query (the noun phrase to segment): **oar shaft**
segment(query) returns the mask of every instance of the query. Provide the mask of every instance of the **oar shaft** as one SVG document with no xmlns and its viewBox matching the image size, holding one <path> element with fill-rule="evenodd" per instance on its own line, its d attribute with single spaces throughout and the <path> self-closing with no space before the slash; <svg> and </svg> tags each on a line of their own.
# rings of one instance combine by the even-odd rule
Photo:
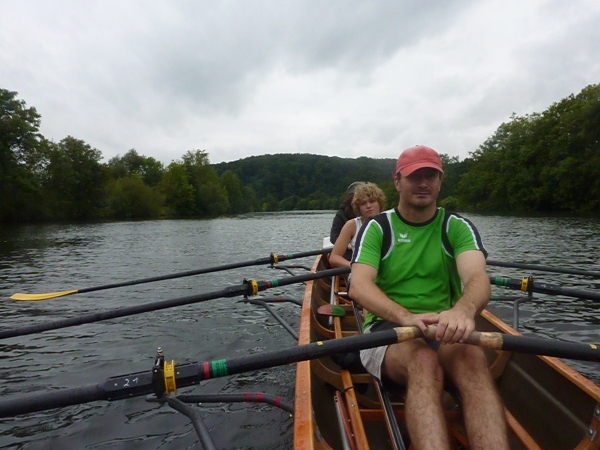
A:
<svg viewBox="0 0 600 450">
<path fill-rule="evenodd" d="M 246 355 L 238 357 L 202 363 L 202 379 L 207 379 L 289 364 L 330 355 L 402 342 L 422 336 L 422 332 L 416 327 L 400 327 L 379 332 L 353 336 L 340 339 L 335 339 L 298 346 L 285 349 L 267 352 L 257 355 Z"/>
<path fill-rule="evenodd" d="M 294 276 L 281 279 L 259 282 L 258 285 L 258 290 L 261 291 L 268 289 L 272 287 L 280 287 L 298 283 L 313 280 L 315 279 L 315 274 L 310 273 L 302 275 Z M 318 276 L 318 278 L 323 278 L 327 276 L 335 276 L 350 273 L 350 267 L 341 267 L 339 268 L 326 270 L 317 272 L 319 275 L 324 274 L 328 275 Z"/>
<path fill-rule="evenodd" d="M 176 273 L 110 284 L 99 286 L 55 292 L 38 294 L 17 293 L 9 297 L 14 300 L 27 301 L 34 301 L 45 300 L 74 294 L 90 292 L 134 285 L 197 275 L 251 266 L 269 264 L 273 265 L 282 261 L 316 255 L 330 253 L 332 249 L 321 249 L 312 251 L 279 255 L 273 253 L 267 258 L 263 258 L 255 260 L 237 263 Z"/>
<path fill-rule="evenodd" d="M 9 417 L 45 410 L 64 407 L 96 401 L 105 399 L 105 394 L 100 385 L 89 385 L 80 387 L 32 395 L 28 395 L 12 398 L 4 399 L 0 401 L 0 418 Z"/>
<path fill-rule="evenodd" d="M 541 265 L 530 264 L 509 262 L 505 262 L 494 260 L 488 260 L 486 261 L 487 265 L 500 267 L 524 269 L 525 270 L 532 270 L 553 273 L 557 273 L 579 275 L 588 276 L 593 277 L 600 278 L 600 271 L 590 271 L 575 269 L 558 268 Z"/>
<path fill-rule="evenodd" d="M 177 388 L 198 384 L 202 380 L 255 370 L 268 368 L 331 355 L 405 341 L 423 335 L 417 327 L 406 327 L 361 335 L 292 347 L 285 349 L 238 357 L 211 361 L 198 364 L 192 363 L 175 366 Z M 152 370 L 108 378 L 104 383 L 93 386 L 88 386 L 0 400 L 0 418 L 7 417 L 100 400 L 115 400 L 150 394 L 153 390 L 152 379 Z"/>
<path fill-rule="evenodd" d="M 0 331 L 0 339 L 2 339 L 33 334 L 56 329 L 64 328 L 111 319 L 124 317 L 142 313 L 170 308 L 216 299 L 246 295 L 253 295 L 250 284 L 246 283 L 241 285 L 233 286 L 218 291 L 166 300 L 145 304 L 111 310 L 102 312 L 86 314 L 76 317 L 13 329 Z M 274 287 L 287 285 L 345 273 L 348 268 L 340 268 L 318 272 L 257 283 L 258 291 L 262 291 Z"/>
<path fill-rule="evenodd" d="M 547 339 L 510 335 L 500 333 L 486 332 L 478 332 L 474 331 L 466 342 L 466 343 L 494 349 L 549 356 L 562 358 L 600 362 L 600 346 L 595 344 L 589 344 L 566 342 Z"/>
<path fill-rule="evenodd" d="M 134 315 L 147 312 L 154 311 L 201 302 L 218 298 L 228 297 L 245 294 L 247 291 L 247 285 L 240 285 L 231 287 L 218 291 L 204 294 L 182 297 L 174 299 L 127 307 L 95 313 L 86 314 L 66 319 L 21 327 L 10 330 L 6 330 L 0 331 L 0 339 L 8 338 L 27 335 L 91 323 Z"/>
<path fill-rule="evenodd" d="M 528 278 L 519 279 L 515 279 L 499 277 L 494 277 L 490 276 L 490 281 L 493 285 L 504 286 L 512 289 L 521 290 L 524 292 L 531 292 L 554 295 L 560 295 L 597 301 L 600 301 L 600 293 L 595 292 L 562 287 L 557 285 L 529 280 Z"/>
<path fill-rule="evenodd" d="M 214 267 L 200 269 L 151 277 L 104 285 L 86 288 L 78 289 L 78 293 L 83 293 L 129 286 L 160 281 L 211 273 L 256 265 L 264 265 L 270 263 L 270 258 L 263 258 L 256 260 L 230 264 Z"/>
<path fill-rule="evenodd" d="M 82 293 L 128 286 L 166 280 L 192 276 L 252 266 L 272 264 L 283 261 L 322 254 L 331 252 L 331 249 L 322 249 L 318 250 L 280 255 L 272 253 L 269 257 L 261 258 L 254 260 L 236 263 L 232 263 L 219 266 L 187 271 L 140 279 L 80 289 L 79 288 L 78 293 Z"/>
</svg>

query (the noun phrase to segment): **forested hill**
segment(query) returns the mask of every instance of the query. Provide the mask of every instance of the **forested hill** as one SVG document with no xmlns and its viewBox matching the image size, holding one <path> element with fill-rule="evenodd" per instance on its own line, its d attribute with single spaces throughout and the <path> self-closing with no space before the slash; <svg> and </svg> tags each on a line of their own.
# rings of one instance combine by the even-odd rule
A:
<svg viewBox="0 0 600 450">
<path fill-rule="evenodd" d="M 395 168 L 395 158 L 381 159 L 362 157 L 355 159 L 323 156 L 310 154 L 277 154 L 250 157 L 232 162 L 212 164 L 217 173 L 220 177 L 227 171 L 231 171 L 239 178 L 243 185 L 251 187 L 267 205 L 278 203 L 278 209 L 288 210 L 293 209 L 310 209 L 337 208 L 345 195 L 348 185 L 355 181 L 369 181 L 379 184 L 390 180 Z"/>
<path fill-rule="evenodd" d="M 213 217 L 257 211 L 336 209 L 345 196 L 347 186 L 354 181 L 370 181 L 378 184 L 387 195 L 389 209 L 398 199 L 391 176 L 394 171 L 396 154 L 387 159 L 360 158 L 354 159 L 303 154 L 283 154 L 255 156 L 228 163 L 210 164 L 209 151 L 197 149 L 184 151 L 166 167 L 158 160 L 138 153 L 134 148 L 103 163 L 102 153 L 82 140 L 68 136 L 56 143 L 46 138 L 39 131 L 41 116 L 14 92 L 0 88 L 0 224 L 68 220 L 115 219 L 141 219 L 159 217 Z M 522 116 L 513 115 L 464 160 L 441 153 L 444 170 L 444 179 L 438 200 L 443 206 L 460 211 L 488 212 L 509 214 L 554 213 L 600 215 L 600 85 L 596 83 L 549 106 L 545 111 Z"/>
</svg>

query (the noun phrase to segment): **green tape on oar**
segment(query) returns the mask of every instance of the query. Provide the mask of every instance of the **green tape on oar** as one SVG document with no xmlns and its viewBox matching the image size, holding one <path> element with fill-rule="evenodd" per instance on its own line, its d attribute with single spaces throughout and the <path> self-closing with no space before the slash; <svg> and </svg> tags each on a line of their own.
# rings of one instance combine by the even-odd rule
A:
<svg viewBox="0 0 600 450">
<path fill-rule="evenodd" d="M 212 377 L 223 377 L 228 375 L 226 359 L 222 359 L 220 360 L 216 360 L 211 362 L 211 373 Z"/>
<path fill-rule="evenodd" d="M 344 317 L 345 315 L 345 311 L 341 306 L 335 305 L 328 304 L 320 306 L 317 310 L 318 314 L 327 316 L 340 317 Z"/>
<path fill-rule="evenodd" d="M 552 295 L 560 295 L 582 299 L 600 301 L 600 293 L 598 292 L 567 288 L 557 285 L 536 281 L 530 278 L 515 279 L 489 276 L 490 282 L 495 285 L 502 286 L 530 293 L 536 293 Z"/>
<path fill-rule="evenodd" d="M 493 278 L 492 284 L 499 286 L 508 286 L 508 280 L 507 278 L 499 277 L 498 276 Z"/>
</svg>

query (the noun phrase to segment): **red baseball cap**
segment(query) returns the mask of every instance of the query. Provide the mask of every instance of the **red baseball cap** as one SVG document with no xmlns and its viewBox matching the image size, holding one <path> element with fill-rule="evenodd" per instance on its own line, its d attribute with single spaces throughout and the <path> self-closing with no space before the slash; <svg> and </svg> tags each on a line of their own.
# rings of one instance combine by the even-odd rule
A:
<svg viewBox="0 0 600 450">
<path fill-rule="evenodd" d="M 418 169 L 425 168 L 433 168 L 443 173 L 441 160 L 439 154 L 432 148 L 422 145 L 418 145 L 406 149 L 402 152 L 397 161 L 396 168 L 396 176 L 399 172 L 404 177 L 408 176 Z"/>
</svg>

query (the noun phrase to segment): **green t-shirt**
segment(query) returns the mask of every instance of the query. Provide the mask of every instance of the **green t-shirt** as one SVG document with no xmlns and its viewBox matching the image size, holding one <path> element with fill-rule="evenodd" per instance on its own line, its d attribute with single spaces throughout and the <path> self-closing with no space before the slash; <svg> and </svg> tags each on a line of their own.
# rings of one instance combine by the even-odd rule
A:
<svg viewBox="0 0 600 450">
<path fill-rule="evenodd" d="M 413 313 L 439 312 L 450 309 L 462 295 L 462 284 L 456 268 L 455 256 L 467 250 L 481 250 L 487 258 L 487 253 L 476 228 L 470 221 L 457 214 L 445 212 L 443 208 L 438 208 L 436 215 L 428 222 L 420 224 L 410 223 L 403 219 L 397 208 L 384 212 L 371 220 L 362 227 L 359 233 L 352 261 L 369 265 L 378 270 L 375 283 L 387 296 Z M 368 312 L 364 327 L 368 327 L 373 321 L 381 319 Z"/>
</svg>

